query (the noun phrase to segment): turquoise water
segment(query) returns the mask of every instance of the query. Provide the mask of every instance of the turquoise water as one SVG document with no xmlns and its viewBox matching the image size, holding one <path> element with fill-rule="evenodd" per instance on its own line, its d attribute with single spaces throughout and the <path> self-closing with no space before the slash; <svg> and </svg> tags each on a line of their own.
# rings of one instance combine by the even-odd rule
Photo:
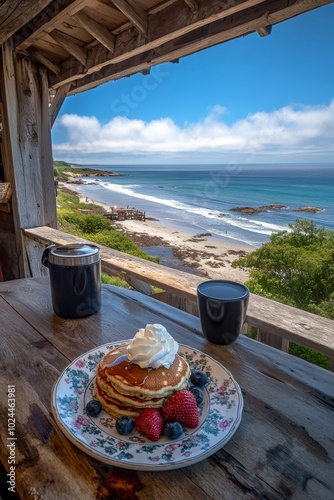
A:
<svg viewBox="0 0 334 500">
<path fill-rule="evenodd" d="M 159 219 L 164 225 L 196 234 L 206 232 L 219 239 L 230 240 L 256 247 L 267 241 L 270 235 L 274 232 L 287 229 L 289 223 L 294 223 L 297 218 L 301 219 L 314 220 L 316 224 L 334 230 L 334 165 L 228 165 L 186 166 L 182 165 L 164 166 L 103 166 L 91 165 L 91 167 L 126 174 L 121 177 L 97 177 L 91 185 L 92 178 L 86 179 L 87 183 L 77 188 L 86 195 L 111 205 L 130 206 L 146 211 L 147 216 Z M 278 211 L 274 210 L 252 215 L 245 215 L 229 210 L 236 206 L 245 206 L 258 207 L 273 204 L 282 204 L 287 207 Z M 318 214 L 298 213 L 293 210 L 307 206 L 314 206 L 322 209 Z"/>
</svg>

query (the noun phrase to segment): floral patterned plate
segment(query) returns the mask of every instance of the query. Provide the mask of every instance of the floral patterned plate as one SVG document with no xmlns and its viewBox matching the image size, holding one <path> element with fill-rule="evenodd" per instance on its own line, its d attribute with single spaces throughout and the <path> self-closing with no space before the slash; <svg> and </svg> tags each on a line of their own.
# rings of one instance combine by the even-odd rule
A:
<svg viewBox="0 0 334 500">
<path fill-rule="evenodd" d="M 105 463 L 125 468 L 152 471 L 174 469 L 190 465 L 205 459 L 225 445 L 233 435 L 240 424 L 243 406 L 243 398 L 240 388 L 231 375 L 223 366 L 207 355 L 184 345 L 180 345 L 179 351 L 190 364 L 191 370 L 198 369 L 205 371 L 208 377 L 208 382 L 204 389 L 204 400 L 200 408 L 200 422 L 196 429 L 185 429 L 181 437 L 173 441 L 162 435 L 157 443 L 146 439 L 134 430 L 129 436 L 120 436 L 115 429 L 115 419 L 103 411 L 95 419 L 86 413 L 85 407 L 88 401 L 94 398 L 93 390 L 96 367 L 103 355 L 111 349 L 129 341 L 102 345 L 82 355 L 72 362 L 64 371 L 55 385 L 52 397 L 52 409 L 55 419 L 66 436 L 77 446 L 89 455 Z"/>
</svg>

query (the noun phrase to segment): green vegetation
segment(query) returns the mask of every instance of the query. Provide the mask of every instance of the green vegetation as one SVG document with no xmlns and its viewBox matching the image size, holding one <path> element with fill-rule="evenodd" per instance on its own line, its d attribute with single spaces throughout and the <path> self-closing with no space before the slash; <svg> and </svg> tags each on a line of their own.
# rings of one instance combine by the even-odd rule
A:
<svg viewBox="0 0 334 500">
<path fill-rule="evenodd" d="M 57 198 L 57 202 L 58 208 L 57 212 L 58 216 L 58 226 L 60 230 L 91 241 L 140 258 L 158 263 L 158 259 L 149 256 L 140 250 L 135 243 L 123 234 L 115 230 L 111 221 L 104 217 L 100 205 L 81 203 L 76 195 L 59 190 Z M 125 287 L 128 287 L 127 283 L 121 278 L 112 278 L 104 273 L 101 280 L 105 283 L 110 283 Z"/>
<path fill-rule="evenodd" d="M 233 265 L 250 268 L 250 280 L 246 283 L 251 292 L 271 299 L 327 318 L 334 319 L 334 232 L 323 228 L 317 228 L 315 222 L 303 220 L 297 220 L 295 224 L 289 224 L 289 230 L 274 234 L 270 237 L 270 241 L 246 256 L 235 261 Z M 290 343 L 290 353 L 308 360 L 325 368 L 329 368 L 329 358 L 292 343 Z"/>
</svg>

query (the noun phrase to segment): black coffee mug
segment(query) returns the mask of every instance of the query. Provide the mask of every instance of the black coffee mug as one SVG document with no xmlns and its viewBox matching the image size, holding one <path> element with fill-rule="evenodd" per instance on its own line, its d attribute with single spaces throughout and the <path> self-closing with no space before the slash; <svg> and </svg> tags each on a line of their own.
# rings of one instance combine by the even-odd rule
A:
<svg viewBox="0 0 334 500">
<path fill-rule="evenodd" d="M 93 314 L 99 311 L 101 307 L 101 261 L 99 252 L 99 248 L 91 244 L 70 244 L 61 246 L 51 245 L 44 250 L 41 263 L 49 269 L 52 303 L 54 312 L 59 316 L 65 318 L 79 318 Z"/>
<path fill-rule="evenodd" d="M 228 345 L 234 342 L 238 337 L 245 319 L 249 300 L 249 291 L 246 286 L 237 282 L 226 280 L 209 280 L 200 284 L 197 289 L 197 298 L 199 314 L 203 333 L 207 340 L 215 344 L 224 345 Z"/>
</svg>

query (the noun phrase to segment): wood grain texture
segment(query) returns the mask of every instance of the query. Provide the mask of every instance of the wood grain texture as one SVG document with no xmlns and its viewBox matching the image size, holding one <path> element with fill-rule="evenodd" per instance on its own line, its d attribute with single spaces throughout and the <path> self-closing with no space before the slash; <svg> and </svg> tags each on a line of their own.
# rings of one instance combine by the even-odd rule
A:
<svg viewBox="0 0 334 500">
<path fill-rule="evenodd" d="M 51 5 L 44 9 L 39 11 L 39 13 L 34 17 L 33 21 L 24 26 L 21 24 L 22 28 L 15 34 L 15 47 L 19 50 L 23 50 L 27 48 L 32 44 L 34 40 L 39 38 L 42 34 L 52 32 L 63 20 L 67 20 L 67 16 L 71 16 L 86 6 L 91 4 L 93 0 L 60 0 L 56 1 L 53 1 Z"/>
<path fill-rule="evenodd" d="M 114 52 L 115 46 L 115 37 L 106 27 L 99 23 L 82 11 L 77 13 L 74 17 L 79 23 L 82 27 L 92 35 L 112 53 Z"/>
<path fill-rule="evenodd" d="M 103 285 L 102 308 L 99 313 L 80 320 L 64 320 L 54 315 L 51 304 L 49 278 L 35 278 L 0 283 L 1 337 L 0 365 L 1 373 L 0 424 L 1 428 L 0 457 L 6 467 L 6 390 L 8 384 L 15 384 L 17 393 L 17 427 L 18 431 L 17 458 L 17 485 L 20 498 L 63 499 L 123 498 L 144 499 L 255 499 L 259 498 L 305 500 L 331 500 L 334 495 L 334 448 L 332 427 L 334 414 L 334 374 L 306 362 L 242 336 L 232 345 L 225 348 L 207 343 L 201 333 L 198 318 L 134 291 Z M 50 398 L 53 385 L 68 363 L 91 348 L 110 341 L 131 338 L 137 329 L 149 322 L 163 323 L 177 341 L 200 350 L 211 356 L 230 370 L 241 387 L 245 404 L 242 422 L 235 435 L 224 448 L 199 464 L 173 471 L 149 472 L 130 471 L 104 465 L 88 457 L 67 441 L 55 424 L 50 409 Z"/>
<path fill-rule="evenodd" d="M 50 117 L 50 123 L 51 127 L 52 127 L 54 123 L 62 105 L 67 95 L 67 93 L 70 87 L 70 84 L 67 84 L 63 86 L 58 88 L 52 101 L 50 107 L 49 111 Z"/>
<path fill-rule="evenodd" d="M 30 20 L 43 9 L 49 5 L 52 0 L 35 0 L 33 3 L 29 0 L 3 0 L 0 5 L 0 44 L 7 40 L 12 34 Z"/>
<path fill-rule="evenodd" d="M 5 107 L 6 121 L 8 125 L 8 142 L 13 163 L 8 177 L 13 187 L 13 209 L 17 227 L 30 227 L 41 223 L 56 227 L 56 205 L 54 193 L 54 181 L 48 99 L 48 82 L 45 68 L 32 60 L 14 55 L 10 42 L 3 45 L 3 63 L 6 74 L 4 79 Z M 24 116 L 24 120 L 19 118 Z"/>
</svg>

